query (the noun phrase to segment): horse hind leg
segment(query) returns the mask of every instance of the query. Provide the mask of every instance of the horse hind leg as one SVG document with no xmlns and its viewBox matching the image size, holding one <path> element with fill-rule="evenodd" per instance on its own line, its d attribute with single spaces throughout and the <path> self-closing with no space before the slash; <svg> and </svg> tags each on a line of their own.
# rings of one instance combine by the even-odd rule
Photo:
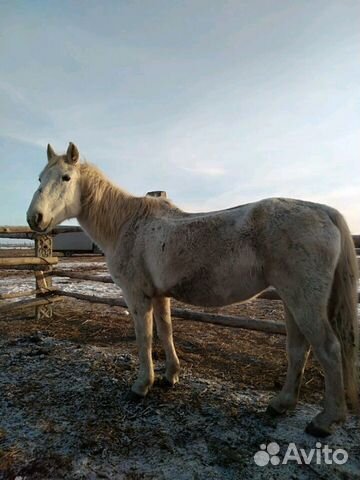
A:
<svg viewBox="0 0 360 480">
<path fill-rule="evenodd" d="M 172 327 L 171 318 L 170 299 L 165 297 L 157 297 L 153 299 L 153 309 L 157 332 L 164 349 L 166 357 L 166 367 L 165 376 L 162 382 L 163 386 L 174 386 L 179 380 L 180 363 L 176 353 L 175 347 L 173 341 Z"/>
<path fill-rule="evenodd" d="M 287 335 L 286 345 L 287 349 L 288 365 L 286 379 L 281 391 L 278 395 L 271 400 L 267 410 L 268 413 L 273 416 L 285 413 L 287 410 L 295 407 L 298 399 L 303 374 L 310 347 L 308 342 L 297 326 L 289 309 L 284 304 Z"/>
<path fill-rule="evenodd" d="M 291 308 L 296 323 L 299 330 L 310 344 L 316 357 L 324 371 L 325 385 L 324 409 L 314 418 L 306 428 L 306 432 L 315 436 L 324 437 L 331 434 L 331 428 L 333 424 L 344 422 L 346 415 L 346 408 L 340 343 L 335 334 L 328 320 L 327 309 L 327 301 L 323 301 L 316 300 L 310 291 L 307 295 L 301 296 L 302 302 L 297 301 Z"/>
<path fill-rule="evenodd" d="M 325 396 L 324 409 L 310 422 L 306 428 L 306 432 L 315 436 L 323 437 L 331 434 L 331 428 L 333 424 L 342 423 L 346 417 L 346 404 L 344 386 L 341 350 L 340 343 L 327 319 L 327 314 L 324 312 L 320 322 L 317 323 L 317 328 L 306 325 L 304 330 L 310 330 L 313 337 L 311 343 L 315 355 L 324 370 L 325 384 Z"/>
</svg>

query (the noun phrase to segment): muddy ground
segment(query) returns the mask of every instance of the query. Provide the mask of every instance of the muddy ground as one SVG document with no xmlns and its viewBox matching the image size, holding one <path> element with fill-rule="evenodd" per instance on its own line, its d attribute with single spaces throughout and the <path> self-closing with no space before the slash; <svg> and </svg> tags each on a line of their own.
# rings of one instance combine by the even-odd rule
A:
<svg viewBox="0 0 360 480">
<path fill-rule="evenodd" d="M 138 365 L 133 324 L 124 309 L 68 299 L 54 306 L 54 316 L 51 322 L 36 321 L 31 310 L 21 311 L 0 317 L 0 479 L 34 479 L 120 479 L 229 480 L 254 478 L 259 479 L 329 479 L 360 478 L 360 431 L 357 418 L 352 417 L 327 440 L 318 440 L 302 432 L 305 426 L 319 409 L 323 390 L 323 377 L 315 360 L 311 356 L 306 369 L 299 407 L 288 415 L 277 419 L 270 418 L 264 413 L 269 400 L 280 388 L 286 375 L 285 337 L 281 336 L 174 319 L 174 337 L 182 368 L 181 382 L 174 389 L 165 390 L 157 384 L 145 400 L 135 403 L 128 398 L 129 388 L 135 377 Z M 294 442 L 299 449 L 315 449 L 317 441 L 335 448 L 347 449 L 349 460 L 343 465 L 312 462 L 308 465 L 290 461 L 286 464 L 259 466 L 254 462 L 254 455 L 264 443 L 277 442 L 281 448 L 278 456 L 282 459 L 289 443 Z M 208 310 L 283 321 L 282 303 L 275 301 L 255 300 L 246 304 Z M 164 371 L 164 355 L 157 339 L 153 352 L 158 376 Z"/>
</svg>

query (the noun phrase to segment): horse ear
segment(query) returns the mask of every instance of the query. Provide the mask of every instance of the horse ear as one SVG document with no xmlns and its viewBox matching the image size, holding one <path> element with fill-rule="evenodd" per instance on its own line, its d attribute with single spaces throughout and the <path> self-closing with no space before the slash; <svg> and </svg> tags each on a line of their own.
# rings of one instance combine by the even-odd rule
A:
<svg viewBox="0 0 360 480">
<path fill-rule="evenodd" d="M 67 157 L 67 163 L 71 164 L 75 164 L 78 162 L 80 154 L 79 155 L 79 151 L 76 145 L 71 142 L 70 142 L 68 147 L 66 155 Z"/>
<path fill-rule="evenodd" d="M 47 149 L 47 156 L 49 163 L 55 156 L 56 158 L 56 154 L 50 144 L 48 144 Z"/>
</svg>

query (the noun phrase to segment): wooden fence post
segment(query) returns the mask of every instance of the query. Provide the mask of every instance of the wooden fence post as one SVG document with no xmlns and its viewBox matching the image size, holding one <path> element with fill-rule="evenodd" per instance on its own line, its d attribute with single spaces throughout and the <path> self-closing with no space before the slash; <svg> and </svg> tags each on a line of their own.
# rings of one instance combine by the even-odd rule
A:
<svg viewBox="0 0 360 480">
<path fill-rule="evenodd" d="M 159 197 L 167 198 L 167 194 L 166 191 L 151 191 L 147 193 L 146 196 Z"/>
<path fill-rule="evenodd" d="M 35 256 L 40 257 L 46 260 L 46 258 L 51 257 L 53 253 L 52 244 L 53 243 L 51 235 L 39 235 L 35 234 Z M 44 270 L 35 270 L 36 290 L 45 290 L 45 293 L 37 293 L 35 297 L 41 297 L 46 295 L 46 289 L 52 288 L 52 277 L 49 275 L 44 275 Z M 48 320 L 52 318 L 52 304 L 47 304 L 45 305 L 41 305 L 36 307 L 36 320 Z M 49 263 L 49 265 L 43 269 L 47 272 L 52 271 L 52 267 Z"/>
</svg>

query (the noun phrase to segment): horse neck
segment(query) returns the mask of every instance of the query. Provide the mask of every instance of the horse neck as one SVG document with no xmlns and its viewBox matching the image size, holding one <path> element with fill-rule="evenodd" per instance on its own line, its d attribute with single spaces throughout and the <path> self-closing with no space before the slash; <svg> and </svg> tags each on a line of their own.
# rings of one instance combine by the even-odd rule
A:
<svg viewBox="0 0 360 480">
<path fill-rule="evenodd" d="M 81 174 L 81 197 L 82 205 L 81 212 L 77 219 L 83 228 L 95 242 L 105 253 L 114 247 L 123 225 L 131 216 L 131 208 L 129 208 L 135 198 L 114 185 L 93 167 L 83 164 Z"/>
</svg>

